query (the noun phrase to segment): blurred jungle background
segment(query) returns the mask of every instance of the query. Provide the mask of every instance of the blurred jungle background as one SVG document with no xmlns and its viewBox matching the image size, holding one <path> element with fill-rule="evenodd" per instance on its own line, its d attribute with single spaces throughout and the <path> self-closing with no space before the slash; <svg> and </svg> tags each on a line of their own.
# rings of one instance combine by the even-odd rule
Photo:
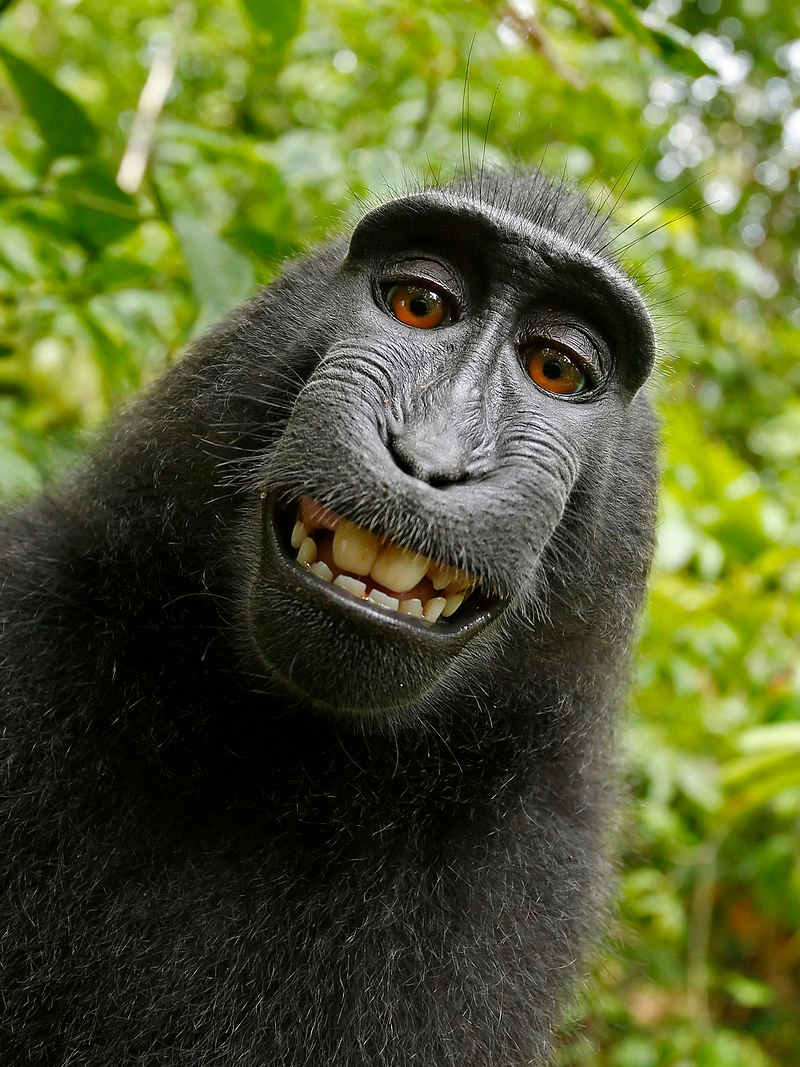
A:
<svg viewBox="0 0 800 1067">
<path fill-rule="evenodd" d="M 664 428 L 664 482 L 656 572 L 625 732 L 632 812 L 622 836 L 621 908 L 591 989 L 577 1008 L 562 1059 L 564 1067 L 788 1067 L 800 1063 L 800 303 L 800 9 L 795 0 L 420 0 L 116 0 L 0 0 L 0 491 L 6 498 L 38 488 L 74 460 L 109 411 L 177 355 L 189 339 L 347 215 L 354 201 L 448 175 L 461 166 L 539 161 L 615 207 L 619 254 L 647 283 L 663 337 L 662 370 L 655 388 Z"/>
</svg>

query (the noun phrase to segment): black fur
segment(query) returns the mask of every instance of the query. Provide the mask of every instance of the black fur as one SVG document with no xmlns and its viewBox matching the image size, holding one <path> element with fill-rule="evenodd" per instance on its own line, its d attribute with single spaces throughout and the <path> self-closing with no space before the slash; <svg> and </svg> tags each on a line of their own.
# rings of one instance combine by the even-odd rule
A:
<svg viewBox="0 0 800 1067">
<path fill-rule="evenodd" d="M 369 212 L 354 233 L 303 260 L 204 339 L 117 423 L 80 476 L 9 517 L 0 532 L 3 771 L 0 1062 L 15 1067 L 367 1067 L 516 1067 L 547 1062 L 559 1010 L 580 968 L 603 899 L 613 723 L 650 558 L 655 474 L 652 417 L 641 388 L 653 359 L 652 329 L 641 299 L 610 258 L 602 224 L 575 195 L 540 175 L 482 178 L 400 199 Z M 475 573 L 482 587 L 473 621 L 422 626 L 330 591 L 285 558 L 283 504 L 303 492 L 385 537 Z M 553 397 L 530 382 L 519 354 L 538 336 L 587 339 L 601 362 L 596 389 L 572 398 Z M 385 284 L 405 275 L 431 283 L 458 306 L 451 326 L 414 330 L 388 314 Z"/>
</svg>

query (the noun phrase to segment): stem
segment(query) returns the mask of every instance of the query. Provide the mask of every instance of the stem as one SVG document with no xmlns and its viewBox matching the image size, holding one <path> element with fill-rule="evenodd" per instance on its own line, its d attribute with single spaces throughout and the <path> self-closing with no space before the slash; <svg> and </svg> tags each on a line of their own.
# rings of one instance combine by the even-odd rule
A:
<svg viewBox="0 0 800 1067">
<path fill-rule="evenodd" d="M 718 859 L 721 842 L 719 835 L 708 840 L 698 849 L 697 878 L 691 904 L 687 960 L 687 1004 L 688 1012 L 698 1030 L 706 1032 L 710 1029 L 711 1021 L 709 1001 L 709 950 L 713 911 L 713 900 L 717 879 Z"/>
<path fill-rule="evenodd" d="M 134 194 L 139 190 L 147 170 L 158 122 L 172 84 L 177 62 L 175 40 L 182 36 L 181 30 L 191 17 L 191 6 L 181 2 L 174 10 L 172 29 L 165 43 L 155 53 L 151 67 L 141 92 L 125 150 L 116 177 L 117 184 L 123 192 Z"/>
</svg>

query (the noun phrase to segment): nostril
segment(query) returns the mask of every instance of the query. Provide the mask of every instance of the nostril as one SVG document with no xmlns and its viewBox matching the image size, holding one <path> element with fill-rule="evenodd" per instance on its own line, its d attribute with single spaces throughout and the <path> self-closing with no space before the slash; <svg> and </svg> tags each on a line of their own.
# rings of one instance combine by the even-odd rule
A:
<svg viewBox="0 0 800 1067">
<path fill-rule="evenodd" d="M 433 488 L 441 488 L 462 482 L 467 480 L 467 476 L 464 472 L 459 474 L 436 476 L 437 475 L 430 476 L 425 479 Z"/>
<path fill-rule="evenodd" d="M 398 468 L 407 474 L 434 487 L 442 487 L 464 481 L 468 478 L 467 459 L 462 443 L 449 432 L 434 433 L 429 427 L 405 427 L 389 437 L 388 448 Z"/>
<path fill-rule="evenodd" d="M 394 460 L 396 465 L 401 471 L 414 477 L 419 477 L 411 461 L 403 453 L 402 449 L 396 446 L 395 438 L 390 438 L 388 444 L 388 448 Z"/>
</svg>

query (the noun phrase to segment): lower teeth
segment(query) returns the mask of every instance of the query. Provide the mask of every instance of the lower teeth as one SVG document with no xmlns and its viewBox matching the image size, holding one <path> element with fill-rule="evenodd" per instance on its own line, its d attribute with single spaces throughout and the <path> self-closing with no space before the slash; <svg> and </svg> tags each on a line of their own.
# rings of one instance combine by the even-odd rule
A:
<svg viewBox="0 0 800 1067">
<path fill-rule="evenodd" d="M 362 599 L 367 596 L 367 588 L 366 584 L 350 576 L 341 574 L 333 579 L 333 584 L 351 593 L 355 596 Z"/>
</svg>

